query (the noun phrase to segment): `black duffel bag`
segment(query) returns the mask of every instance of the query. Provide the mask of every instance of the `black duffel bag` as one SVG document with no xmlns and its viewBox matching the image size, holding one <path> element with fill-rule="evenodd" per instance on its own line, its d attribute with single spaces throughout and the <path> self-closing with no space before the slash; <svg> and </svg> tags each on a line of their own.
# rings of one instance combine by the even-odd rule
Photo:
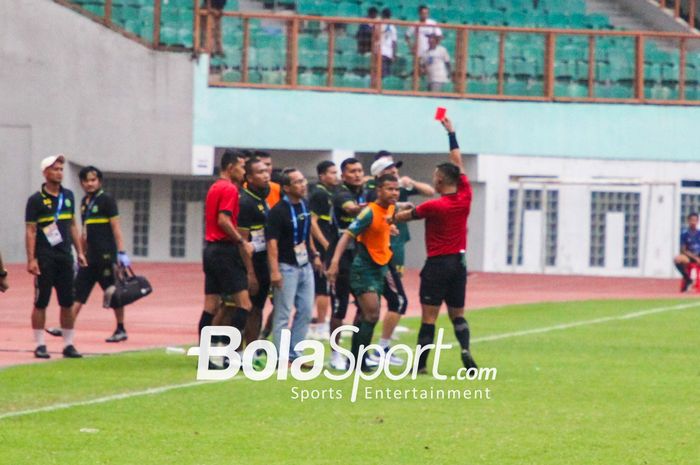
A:
<svg viewBox="0 0 700 465">
<path fill-rule="evenodd" d="M 152 293 L 152 287 L 148 280 L 144 277 L 135 275 L 131 267 L 123 267 L 115 266 L 115 273 L 116 283 L 105 290 L 104 295 L 103 308 L 119 308 L 130 304 Z"/>
</svg>

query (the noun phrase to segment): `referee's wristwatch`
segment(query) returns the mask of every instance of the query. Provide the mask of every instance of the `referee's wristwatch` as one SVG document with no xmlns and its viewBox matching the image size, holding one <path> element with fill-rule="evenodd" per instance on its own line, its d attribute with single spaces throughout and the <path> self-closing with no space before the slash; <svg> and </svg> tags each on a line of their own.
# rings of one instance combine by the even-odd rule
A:
<svg viewBox="0 0 700 465">
<path fill-rule="evenodd" d="M 7 277 L 8 273 L 9 272 L 5 269 L 1 270 L 0 271 L 0 278 L 3 278 Z"/>
</svg>

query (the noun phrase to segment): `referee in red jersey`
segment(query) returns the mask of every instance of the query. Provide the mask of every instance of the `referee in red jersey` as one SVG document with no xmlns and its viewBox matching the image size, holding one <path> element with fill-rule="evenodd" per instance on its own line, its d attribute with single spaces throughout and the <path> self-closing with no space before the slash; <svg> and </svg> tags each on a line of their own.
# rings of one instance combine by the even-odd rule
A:
<svg viewBox="0 0 700 465">
<path fill-rule="evenodd" d="M 422 322 L 418 337 L 418 344 L 423 347 L 434 342 L 435 324 L 443 301 L 447 306 L 449 316 L 453 324 L 456 337 L 461 347 L 461 356 L 464 366 L 468 369 L 477 367 L 469 350 L 470 333 L 469 326 L 464 316 L 467 275 L 466 260 L 467 236 L 467 221 L 470 211 L 472 196 L 472 188 L 465 173 L 460 151 L 451 121 L 446 118 L 441 121 L 448 133 L 450 149 L 450 162 L 438 164 L 433 174 L 434 189 L 442 196 L 437 199 L 429 200 L 411 209 L 398 212 L 394 221 L 401 222 L 420 219 L 425 219 L 425 239 L 427 251 L 427 259 L 420 275 L 421 279 L 419 292 L 422 310 Z M 419 373 L 427 373 L 426 366 L 429 351 L 423 351 L 419 359 L 418 368 Z"/>
<path fill-rule="evenodd" d="M 199 335 L 204 327 L 230 319 L 233 326 L 243 333 L 251 306 L 248 290 L 247 272 L 252 269 L 252 259 L 253 245 L 242 237 L 236 225 L 239 211 L 239 191 L 236 184 L 243 182 L 245 171 L 245 155 L 240 152 L 228 150 L 222 155 L 220 177 L 210 188 L 207 194 L 205 204 L 205 239 L 206 243 L 203 253 L 203 267 L 205 275 L 205 293 L 204 308 L 199 323 Z M 223 312 L 216 314 L 221 302 Z"/>
</svg>

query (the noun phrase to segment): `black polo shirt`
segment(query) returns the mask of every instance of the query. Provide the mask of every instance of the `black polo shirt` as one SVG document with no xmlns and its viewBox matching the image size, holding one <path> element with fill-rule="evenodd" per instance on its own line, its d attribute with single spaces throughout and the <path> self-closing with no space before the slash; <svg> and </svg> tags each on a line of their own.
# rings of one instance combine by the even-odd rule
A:
<svg viewBox="0 0 700 465">
<path fill-rule="evenodd" d="M 295 231 L 292 219 L 290 205 L 287 201 L 282 200 L 273 207 L 269 212 L 266 225 L 265 232 L 267 240 L 274 239 L 278 241 L 278 262 L 296 266 L 297 264 L 294 248 L 297 243 L 305 242 L 309 256 L 309 262 L 311 262 L 311 250 L 309 242 L 310 232 L 310 212 L 305 200 L 303 200 L 297 204 L 291 204 L 297 219 L 297 234 L 295 240 Z"/>
<path fill-rule="evenodd" d="M 349 202 L 354 202 L 358 204 L 363 204 L 367 203 L 366 196 L 363 187 L 356 188 L 352 188 L 343 183 L 333 197 L 333 211 L 335 224 L 338 229 L 338 236 L 340 236 L 348 227 L 354 221 L 355 217 L 347 214 L 343 208 L 344 205 Z"/>
<path fill-rule="evenodd" d="M 91 198 L 85 195 L 81 202 L 81 218 L 84 230 L 87 237 L 87 253 L 88 257 L 100 257 L 108 254 L 115 257 L 117 252 L 117 246 L 111 225 L 111 219 L 118 217 L 118 208 L 115 200 L 101 189 Z"/>
<path fill-rule="evenodd" d="M 68 189 L 61 187 L 59 195 L 54 196 L 46 192 L 44 184 L 41 189 L 28 198 L 25 213 L 25 222 L 29 224 L 37 224 L 37 230 L 35 256 L 50 254 L 56 252 L 70 255 L 72 243 L 70 229 L 74 216 L 75 209 L 73 192 Z M 45 236 L 43 229 L 55 222 L 62 237 L 62 242 L 52 247 Z M 60 211 L 56 211 L 61 203 Z"/>
<path fill-rule="evenodd" d="M 332 214 L 334 190 L 330 190 L 322 184 L 318 184 L 312 193 L 309 199 L 309 207 L 313 215 L 317 217 L 319 227 L 327 240 L 331 241 L 337 235 L 332 220 Z"/>
<path fill-rule="evenodd" d="M 266 201 L 267 192 L 257 192 L 251 188 L 244 188 L 241 192 L 239 200 L 238 228 L 242 230 L 246 230 L 250 232 L 251 240 L 255 244 L 257 240 L 257 236 L 260 235 L 262 241 L 265 241 L 265 227 L 269 210 L 270 210 Z M 266 250 L 256 251 L 253 257 L 255 259 L 266 259 L 267 254 Z"/>
</svg>

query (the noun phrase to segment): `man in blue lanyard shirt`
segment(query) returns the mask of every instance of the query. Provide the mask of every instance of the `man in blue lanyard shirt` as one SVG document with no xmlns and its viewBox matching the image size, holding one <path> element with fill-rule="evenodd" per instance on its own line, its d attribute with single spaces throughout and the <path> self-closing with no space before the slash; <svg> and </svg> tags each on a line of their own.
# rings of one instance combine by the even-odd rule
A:
<svg viewBox="0 0 700 465">
<path fill-rule="evenodd" d="M 680 242 L 681 254 L 675 257 L 674 262 L 676 267 L 683 277 L 683 282 L 681 288 L 681 292 L 686 292 L 690 287 L 692 283 L 692 279 L 686 266 L 692 263 L 696 264 L 700 264 L 700 230 L 698 230 L 698 214 L 693 212 L 689 214 L 687 218 L 688 226 L 681 234 Z"/>
<path fill-rule="evenodd" d="M 76 249 L 79 266 L 87 266 L 74 214 L 75 208 L 73 192 L 61 186 L 65 158 L 62 154 L 44 158 L 41 163 L 41 170 L 46 180 L 41 189 L 28 199 L 25 216 L 27 265 L 28 272 L 35 276 L 35 298 L 31 321 L 35 340 L 37 346 L 34 352 L 36 358 L 50 358 L 44 339 L 44 331 L 47 307 L 50 299 L 52 288 L 55 288 L 61 312 L 60 320 L 64 342 L 63 356 L 67 358 L 80 358 L 81 354 L 73 346 L 74 328 L 74 319 L 72 313 L 72 306 L 74 302 L 73 285 L 73 265 L 72 246 Z"/>
<path fill-rule="evenodd" d="M 278 352 L 280 348 L 281 331 L 288 327 L 293 305 L 296 306 L 296 312 L 292 323 L 290 361 L 299 356 L 294 351 L 295 345 L 303 340 L 306 336 L 311 318 L 314 300 L 314 279 L 312 265 L 317 269 L 321 268 L 320 258 L 310 237 L 310 212 L 305 200 L 307 189 L 307 181 L 300 171 L 294 168 L 284 169 L 282 178 L 283 200 L 270 210 L 265 228 L 271 284 L 273 288 L 273 340 Z"/>
</svg>

